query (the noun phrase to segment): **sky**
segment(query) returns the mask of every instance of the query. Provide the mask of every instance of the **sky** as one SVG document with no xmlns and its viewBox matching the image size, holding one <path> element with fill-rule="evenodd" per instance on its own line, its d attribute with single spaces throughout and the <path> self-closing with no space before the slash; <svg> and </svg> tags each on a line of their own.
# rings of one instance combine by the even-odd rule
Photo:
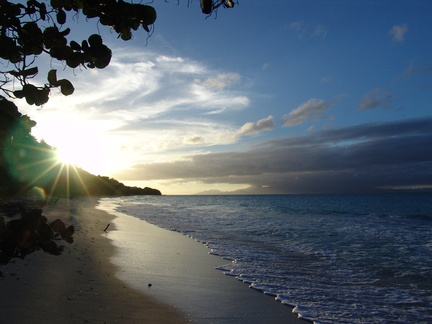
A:
<svg viewBox="0 0 432 324">
<path fill-rule="evenodd" d="M 17 102 L 19 109 L 37 122 L 33 135 L 58 148 L 62 160 L 74 163 L 95 174 L 112 177 L 128 185 L 158 188 L 163 194 L 232 193 L 267 194 L 340 193 L 359 193 L 392 190 L 432 188 L 432 1 L 419 1 L 274 0 L 270 1 L 242 0 L 232 9 L 221 8 L 209 18 L 200 12 L 199 1 L 153 1 L 158 17 L 150 36 L 143 30 L 134 33 L 133 39 L 126 42 L 118 39 L 116 34 L 93 21 L 77 20 L 70 39 L 80 40 L 98 32 L 113 52 L 111 64 L 103 70 L 79 69 L 69 71 L 60 64 L 49 60 L 47 69 L 57 68 L 59 76 L 66 77 L 75 85 L 75 93 L 67 98 L 54 89 L 48 103 L 39 109 Z"/>
</svg>

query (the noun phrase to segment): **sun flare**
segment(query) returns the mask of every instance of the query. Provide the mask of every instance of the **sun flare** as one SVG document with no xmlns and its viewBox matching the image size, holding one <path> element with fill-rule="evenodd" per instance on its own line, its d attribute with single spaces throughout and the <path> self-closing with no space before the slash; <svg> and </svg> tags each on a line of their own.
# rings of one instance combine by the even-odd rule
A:
<svg viewBox="0 0 432 324">
<path fill-rule="evenodd" d="M 61 141 L 63 142 L 57 146 L 57 158 L 59 162 L 66 164 L 72 164 L 85 170 L 91 173 L 98 175 L 103 173 L 106 165 L 103 160 L 103 156 L 104 154 L 101 149 L 101 145 L 95 141 L 89 138 L 84 141 L 78 141 L 76 138 L 72 141 L 67 138 Z"/>
<path fill-rule="evenodd" d="M 110 160 L 107 156 L 107 144 L 109 141 L 104 137 L 102 133 L 97 131 L 96 126 L 84 121 L 66 120 L 56 120 L 45 124 L 41 123 L 41 127 L 36 126 L 36 132 L 39 138 L 46 140 L 49 145 L 56 148 L 57 159 L 59 163 L 74 165 L 96 175 L 101 175 L 107 171 L 110 164 Z"/>
</svg>

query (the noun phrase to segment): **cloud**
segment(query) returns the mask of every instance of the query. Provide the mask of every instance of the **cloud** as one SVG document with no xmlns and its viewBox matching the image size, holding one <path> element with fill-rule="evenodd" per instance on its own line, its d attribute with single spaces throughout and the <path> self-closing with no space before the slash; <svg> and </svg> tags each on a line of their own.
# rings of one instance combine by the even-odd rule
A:
<svg viewBox="0 0 432 324">
<path fill-rule="evenodd" d="M 418 186 L 432 186 L 432 156 L 427 148 L 432 147 L 432 117 L 422 119 L 385 123 L 365 124 L 352 127 L 315 132 L 305 136 L 283 138 L 260 143 L 242 152 L 224 152 L 192 155 L 180 161 L 137 165 L 131 170 L 123 174 L 121 179 L 147 180 L 158 179 L 182 179 L 186 181 L 200 181 L 204 183 L 227 183 L 263 186 L 280 193 L 307 193 L 376 192 L 385 187 Z"/>
<path fill-rule="evenodd" d="M 320 25 L 316 25 L 318 26 L 315 26 L 312 33 L 312 37 L 319 38 L 325 38 L 327 35 L 328 30 L 326 26 Z"/>
<path fill-rule="evenodd" d="M 184 139 L 184 143 L 189 144 L 194 144 L 192 145 L 199 144 L 203 144 L 205 141 L 203 137 L 199 136 L 195 136 L 191 137 L 188 137 Z"/>
<path fill-rule="evenodd" d="M 413 65 L 411 63 L 403 74 L 402 77 L 407 77 L 407 78 L 422 74 L 432 74 L 432 66 L 421 68 L 416 67 Z"/>
<path fill-rule="evenodd" d="M 233 84 L 238 83 L 240 79 L 240 75 L 236 73 L 222 73 L 224 74 L 219 74 L 215 77 L 211 77 L 206 79 L 207 80 L 202 81 L 198 79 L 196 81 L 197 83 L 202 85 L 203 87 L 215 90 L 223 90 L 228 87 L 232 86 Z"/>
<path fill-rule="evenodd" d="M 392 97 L 391 93 L 379 88 L 377 88 L 364 95 L 360 102 L 359 109 L 359 110 L 363 110 L 379 108 L 388 108 L 390 105 L 392 101 Z"/>
<path fill-rule="evenodd" d="M 293 126 L 301 124 L 309 120 L 309 119 L 318 120 L 322 118 L 323 113 L 330 109 L 332 105 L 328 102 L 322 99 L 311 98 L 313 99 L 310 99 L 293 110 L 290 113 L 283 116 L 284 126 Z"/>
<path fill-rule="evenodd" d="M 242 79 L 239 74 L 228 71 L 215 70 L 201 63 L 182 57 L 165 55 L 155 52 L 129 47 L 124 49 L 113 47 L 113 58 L 111 64 L 103 71 L 80 72 L 77 77 L 62 70 L 61 78 L 65 77 L 75 84 L 75 92 L 73 96 L 65 97 L 53 90 L 50 99 L 39 114 L 32 106 L 25 111 L 38 122 L 38 138 L 43 138 L 49 143 L 57 144 L 55 126 L 69 120 L 88 120 L 92 122 L 92 128 L 109 143 L 110 158 L 121 150 L 122 154 L 117 153 L 116 162 L 123 168 L 128 165 L 150 161 L 170 160 L 184 149 L 189 154 L 206 151 L 206 147 L 210 146 L 231 144 L 238 140 L 237 135 L 239 124 L 232 121 L 233 113 L 246 109 L 251 101 L 245 91 L 233 89 L 236 84 L 241 86 Z M 229 116 L 222 114 L 228 112 Z"/>
<path fill-rule="evenodd" d="M 395 42 L 403 42 L 405 38 L 405 36 L 408 30 L 408 25 L 406 24 L 402 24 L 404 25 L 396 25 L 391 28 L 389 32 L 389 34 Z"/>
<path fill-rule="evenodd" d="M 296 33 L 299 39 L 302 39 L 306 37 L 315 38 L 324 38 L 327 36 L 328 28 L 325 26 L 320 24 L 314 25 L 316 26 L 311 26 L 301 21 L 296 21 L 296 22 L 289 23 L 288 28 Z"/>
<path fill-rule="evenodd" d="M 73 106 L 79 110 L 86 111 L 90 108 L 100 115 L 116 114 L 118 118 L 122 118 L 120 111 L 127 111 L 126 116 L 131 116 L 135 119 L 155 118 L 166 113 L 180 110 L 198 113 L 216 113 L 228 110 L 245 109 L 249 104 L 249 98 L 239 91 L 234 91 L 228 88 L 241 82 L 240 74 L 229 72 L 221 73 L 213 70 L 198 62 L 180 57 L 171 57 L 154 52 L 131 48 L 127 50 L 115 48 L 111 64 L 101 73 L 81 75 L 79 81 L 75 84 L 76 90 L 73 96 L 67 98 L 68 106 Z M 47 105 L 58 103 L 61 98 L 53 97 Z M 70 79 L 74 84 L 73 75 Z M 200 82 L 195 80 L 205 80 Z"/>
<path fill-rule="evenodd" d="M 273 116 L 271 115 L 266 118 L 260 120 L 255 123 L 251 122 L 245 123 L 240 129 L 238 133 L 239 136 L 244 135 L 257 134 L 265 130 L 269 130 L 273 129 L 274 125 Z"/>
</svg>

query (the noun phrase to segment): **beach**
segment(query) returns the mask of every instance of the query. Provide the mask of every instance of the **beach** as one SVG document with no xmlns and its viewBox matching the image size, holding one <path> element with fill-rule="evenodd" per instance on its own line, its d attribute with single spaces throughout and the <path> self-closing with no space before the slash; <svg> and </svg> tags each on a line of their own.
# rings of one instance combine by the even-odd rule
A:
<svg viewBox="0 0 432 324">
<path fill-rule="evenodd" d="M 71 201 L 63 199 L 44 208 L 44 214 L 50 221 L 58 218 L 75 226 L 74 243 L 69 244 L 61 256 L 54 256 L 41 252 L 37 252 L 0 268 L 3 275 L 0 279 L 2 313 L 0 323 L 189 323 L 300 323 L 306 323 L 291 312 L 291 308 L 277 302 L 271 297 L 250 289 L 243 284 L 213 268 L 221 264 L 221 258 L 209 254 L 205 246 L 181 234 L 161 229 L 132 217 L 110 214 L 103 210 L 95 208 L 99 201 L 94 198 L 83 198 Z M 129 266 L 139 269 L 142 288 L 133 290 L 133 276 L 125 275 L 119 265 L 124 253 L 135 253 L 138 246 L 141 250 L 145 261 Z M 137 237 L 135 244 L 125 251 L 119 243 L 124 235 Z M 109 228 L 103 232 L 109 223 Z"/>
<path fill-rule="evenodd" d="M 2 310 L 0 320 L 1 324 L 46 323 L 187 323 L 185 316 L 175 309 L 157 301 L 130 288 L 115 276 L 117 270 L 110 261 L 115 249 L 105 236 L 103 230 L 113 217 L 93 207 L 97 204 L 97 199 L 88 198 L 71 201 L 62 199 L 56 204 L 46 206 L 43 213 L 50 220 L 60 219 L 75 226 L 74 243 L 69 244 L 61 256 L 54 256 L 38 251 L 21 260 L 0 267 L 3 276 L 0 280 L 0 303 Z"/>
</svg>

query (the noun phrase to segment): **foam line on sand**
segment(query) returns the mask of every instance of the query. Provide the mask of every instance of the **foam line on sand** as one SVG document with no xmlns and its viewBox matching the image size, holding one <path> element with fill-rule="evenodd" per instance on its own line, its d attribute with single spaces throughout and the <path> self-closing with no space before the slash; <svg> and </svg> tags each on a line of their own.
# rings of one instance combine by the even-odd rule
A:
<svg viewBox="0 0 432 324">
<path fill-rule="evenodd" d="M 113 261 L 118 267 L 118 277 L 136 289 L 162 302 L 167 303 L 187 314 L 188 319 L 193 323 L 205 324 L 212 323 L 222 324 L 247 323 L 270 323 L 303 324 L 311 322 L 300 319 L 292 312 L 292 307 L 276 302 L 274 298 L 249 288 L 246 284 L 236 280 L 231 276 L 227 276 L 215 268 L 229 262 L 217 256 L 208 254 L 209 249 L 204 245 L 180 233 L 166 230 L 130 216 L 114 211 L 111 203 L 102 201 L 98 208 L 102 208 L 115 216 L 114 222 L 115 230 L 109 231 L 108 237 L 112 240 L 118 251 L 113 255 Z"/>
</svg>

